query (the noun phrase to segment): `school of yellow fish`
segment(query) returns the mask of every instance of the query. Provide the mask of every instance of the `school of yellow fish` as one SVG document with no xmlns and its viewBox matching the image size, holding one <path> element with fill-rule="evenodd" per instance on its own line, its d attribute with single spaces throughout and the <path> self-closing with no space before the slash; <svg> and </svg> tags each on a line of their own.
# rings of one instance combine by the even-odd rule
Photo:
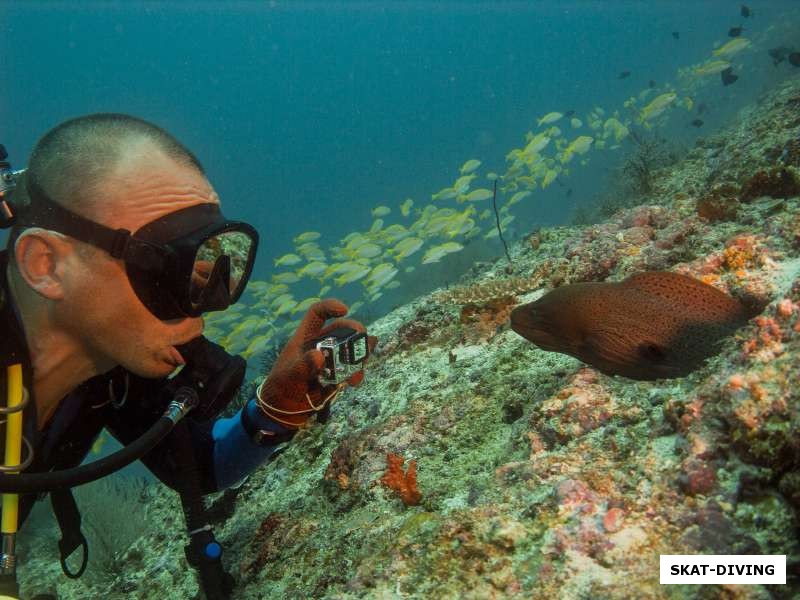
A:
<svg viewBox="0 0 800 600">
<path fill-rule="evenodd" d="M 482 161 L 476 158 L 467 159 L 453 175 L 452 183 L 431 195 L 430 202 L 418 203 L 407 197 L 393 207 L 383 203 L 370 210 L 374 220 L 368 231 L 352 232 L 335 243 L 321 243 L 322 233 L 310 230 L 293 237 L 293 250 L 274 260 L 275 272 L 268 281 L 252 280 L 247 289 L 249 304 L 243 301 L 223 312 L 211 313 L 206 319 L 206 336 L 223 345 L 227 351 L 249 358 L 265 351 L 277 340 L 294 332 L 307 308 L 336 289 L 337 295 L 351 297 L 357 289 L 359 298 L 349 305 L 351 315 L 401 285 L 399 278 L 414 271 L 420 265 L 432 264 L 464 249 L 464 243 L 479 236 L 487 240 L 498 236 L 497 221 L 504 231 L 515 219 L 510 208 L 569 175 L 574 164 L 587 165 L 593 150 L 618 150 L 634 125 L 648 129 L 662 125 L 676 107 L 692 111 L 692 96 L 710 76 L 729 68 L 734 58 L 755 45 L 741 36 L 716 48 L 706 61 L 679 71 L 676 85 L 649 87 L 623 103 L 623 110 L 609 113 L 598 105 L 584 116 L 551 111 L 536 119 L 534 130 L 526 132 L 524 145 L 506 154 L 507 169 L 501 175 L 491 172 L 481 175 Z M 302 297 L 291 288 L 300 282 L 307 288 L 309 281 L 320 289 L 311 297 Z M 492 206 L 493 186 L 497 182 L 498 220 Z"/>
</svg>

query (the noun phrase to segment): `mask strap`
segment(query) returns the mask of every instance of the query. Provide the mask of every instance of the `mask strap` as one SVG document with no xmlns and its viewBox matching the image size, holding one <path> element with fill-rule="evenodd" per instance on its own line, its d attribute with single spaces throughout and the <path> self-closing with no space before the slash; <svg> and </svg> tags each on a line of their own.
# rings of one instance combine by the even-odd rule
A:
<svg viewBox="0 0 800 600">
<path fill-rule="evenodd" d="M 64 234 L 105 251 L 115 258 L 131 262 L 144 269 L 162 269 L 164 265 L 164 258 L 159 247 L 132 236 L 130 231 L 122 228 L 113 229 L 76 214 L 52 200 L 34 180 L 28 180 L 27 185 L 28 192 L 33 202 L 19 217 L 19 224 L 31 227 L 37 226 Z"/>
</svg>

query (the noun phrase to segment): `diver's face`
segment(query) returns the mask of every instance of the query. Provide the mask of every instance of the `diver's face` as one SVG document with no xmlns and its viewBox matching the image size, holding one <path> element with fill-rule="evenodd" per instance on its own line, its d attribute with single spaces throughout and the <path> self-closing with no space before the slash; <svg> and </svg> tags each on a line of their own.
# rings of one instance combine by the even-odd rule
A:
<svg viewBox="0 0 800 600">
<path fill-rule="evenodd" d="M 154 378 L 168 375 L 183 361 L 174 346 L 185 343 L 203 333 L 202 318 L 183 318 L 161 321 L 144 306 L 133 290 L 127 276 L 124 263 L 100 250 L 88 247 L 65 295 L 66 306 L 62 306 L 63 328 L 68 329 L 86 345 L 92 355 L 103 365 L 119 365 L 141 376 Z M 110 200 L 107 206 L 101 206 L 93 217 L 95 221 L 112 228 L 123 228 L 134 232 L 144 225 L 167 214 L 201 203 L 219 203 L 218 196 L 204 176 L 192 167 L 179 164 L 148 145 L 132 152 L 130 158 L 108 179 L 105 192 Z"/>
</svg>

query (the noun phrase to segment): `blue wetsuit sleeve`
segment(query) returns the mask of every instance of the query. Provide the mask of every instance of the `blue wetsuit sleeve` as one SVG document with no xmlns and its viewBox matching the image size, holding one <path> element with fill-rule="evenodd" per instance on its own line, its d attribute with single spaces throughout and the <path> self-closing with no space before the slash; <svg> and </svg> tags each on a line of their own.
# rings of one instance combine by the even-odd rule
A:
<svg viewBox="0 0 800 600">
<path fill-rule="evenodd" d="M 277 434 L 285 434 L 288 430 L 279 424 L 272 421 L 264 416 L 255 401 L 251 399 L 233 417 L 217 419 L 212 427 L 214 474 L 218 490 L 227 488 L 239 482 L 246 476 L 269 459 L 282 444 L 262 445 L 252 440 L 242 424 L 242 410 L 246 410 L 251 423 L 260 430 L 271 431 Z"/>
</svg>

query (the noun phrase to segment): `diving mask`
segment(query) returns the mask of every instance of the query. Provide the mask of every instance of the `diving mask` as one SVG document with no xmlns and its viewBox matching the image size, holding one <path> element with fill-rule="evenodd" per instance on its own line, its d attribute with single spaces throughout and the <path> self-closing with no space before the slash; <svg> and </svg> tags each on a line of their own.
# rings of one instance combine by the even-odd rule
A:
<svg viewBox="0 0 800 600">
<path fill-rule="evenodd" d="M 61 233 L 104 250 L 113 257 L 123 260 L 133 290 L 145 306 L 160 320 L 188 317 L 197 317 L 207 312 L 223 310 L 236 302 L 243 292 L 252 271 L 258 243 L 258 234 L 250 224 L 225 219 L 216 203 L 199 204 L 170 213 L 145 225 L 133 233 L 125 229 L 112 229 L 71 212 L 51 199 L 37 183 L 29 178 L 26 183 L 32 203 L 20 216 L 19 224 L 30 227 L 40 227 Z"/>
</svg>

